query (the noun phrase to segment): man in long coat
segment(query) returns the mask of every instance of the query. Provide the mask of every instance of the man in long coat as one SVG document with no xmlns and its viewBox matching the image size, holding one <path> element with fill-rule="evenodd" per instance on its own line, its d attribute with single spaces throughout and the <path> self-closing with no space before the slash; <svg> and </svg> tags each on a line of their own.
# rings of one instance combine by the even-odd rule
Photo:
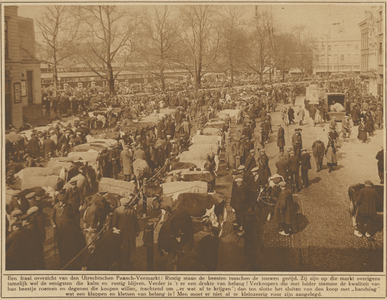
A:
<svg viewBox="0 0 387 300">
<path fill-rule="evenodd" d="M 325 147 L 324 143 L 319 139 L 321 138 L 316 138 L 316 140 L 312 145 L 313 156 L 315 157 L 317 172 L 321 171 L 322 167 L 323 159 L 325 152 Z"/>
<path fill-rule="evenodd" d="M 245 170 L 244 179 L 248 178 L 251 174 L 252 168 L 253 170 L 256 166 L 256 162 L 254 157 L 255 151 L 254 149 L 251 149 L 246 159 L 245 164 Z"/>
<path fill-rule="evenodd" d="M 377 192 L 372 187 L 373 183 L 368 180 L 365 183 L 365 187 L 359 191 L 359 193 L 356 199 L 357 210 L 356 227 L 354 233 L 356 236 L 361 237 L 364 235 L 369 239 L 375 232 L 375 218 L 377 214 L 376 204 L 376 200 L 378 196 Z"/>
<path fill-rule="evenodd" d="M 278 225 L 279 234 L 285 236 L 289 236 L 292 232 L 292 225 L 296 217 L 295 204 L 293 200 L 292 192 L 287 188 L 287 184 L 284 182 L 280 182 L 281 191 L 279 195 L 278 200 L 276 204 L 274 217 L 275 221 Z"/>
<path fill-rule="evenodd" d="M 235 211 L 236 218 L 236 222 L 239 227 L 239 230 L 241 234 L 243 233 L 244 219 L 244 212 L 248 211 L 249 203 L 249 188 L 245 182 L 243 180 L 242 176 L 235 178 L 236 185 L 234 186 L 233 186 L 231 198 L 230 205 Z"/>
<path fill-rule="evenodd" d="M 307 188 L 309 185 L 308 170 L 311 169 L 310 159 L 310 155 L 307 151 L 307 149 L 303 148 L 301 151 L 300 164 L 301 162 L 301 176 L 304 188 Z"/>
<path fill-rule="evenodd" d="M 259 150 L 260 156 L 258 160 L 259 171 L 261 178 L 262 182 L 267 183 L 269 178 L 271 175 L 271 171 L 269 167 L 269 159 L 267 155 L 266 154 L 264 149 L 261 149 Z"/>
<path fill-rule="evenodd" d="M 121 152 L 120 157 L 121 161 L 122 171 L 124 178 L 125 181 L 129 181 L 132 179 L 133 173 L 133 153 L 130 151 L 128 146 L 124 146 L 124 148 Z"/>
<path fill-rule="evenodd" d="M 201 259 L 201 263 L 206 266 L 208 271 L 216 271 L 218 263 L 219 243 L 219 233 L 220 231 L 218 227 L 213 227 L 209 235 L 205 236 L 199 241 L 198 246 L 198 254 Z"/>
<path fill-rule="evenodd" d="M 112 220 L 112 224 L 113 232 L 122 235 L 123 241 L 121 247 L 119 262 L 119 269 L 123 271 L 129 270 L 130 253 L 136 250 L 136 237 L 139 233 L 139 224 L 137 218 L 136 213 L 134 209 L 131 205 L 134 199 L 134 195 L 132 193 L 129 198 L 121 198 L 120 200 L 121 206 L 115 209 L 113 213 Z"/>
<path fill-rule="evenodd" d="M 279 148 L 279 153 L 283 153 L 284 152 L 285 140 L 285 133 L 284 129 L 281 124 L 276 125 L 280 128 L 278 128 L 277 141 L 277 145 Z"/>
</svg>

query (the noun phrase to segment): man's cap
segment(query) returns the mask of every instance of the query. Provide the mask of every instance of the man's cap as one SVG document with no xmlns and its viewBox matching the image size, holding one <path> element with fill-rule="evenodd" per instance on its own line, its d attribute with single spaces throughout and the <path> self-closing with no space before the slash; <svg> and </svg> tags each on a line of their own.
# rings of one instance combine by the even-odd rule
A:
<svg viewBox="0 0 387 300">
<path fill-rule="evenodd" d="M 349 116 L 345 116 L 345 118 L 349 118 Z"/>
<path fill-rule="evenodd" d="M 23 159 L 26 159 L 29 155 L 27 152 L 23 157 Z"/>
<path fill-rule="evenodd" d="M 373 183 L 369 180 L 368 180 L 364 182 L 366 183 L 364 184 L 369 185 L 373 185 Z"/>
<path fill-rule="evenodd" d="M 250 153 L 255 153 L 255 151 L 256 150 L 252 149 L 251 148 Z"/>
<path fill-rule="evenodd" d="M 245 166 L 244 165 L 240 165 L 238 168 L 238 170 L 245 170 Z"/>
<path fill-rule="evenodd" d="M 241 173 L 237 170 L 232 170 L 232 175 L 238 175 Z"/>
<path fill-rule="evenodd" d="M 34 192 L 32 192 L 26 195 L 26 199 L 30 199 L 36 196 L 36 193 Z"/>
<path fill-rule="evenodd" d="M 10 214 L 11 218 L 12 217 L 23 215 L 23 213 L 20 209 L 17 209 L 13 210 Z"/>
<path fill-rule="evenodd" d="M 263 148 L 258 151 L 260 152 L 265 152 L 265 148 L 264 150 Z"/>
<path fill-rule="evenodd" d="M 308 149 L 304 148 L 300 150 L 303 152 L 307 152 L 307 150 Z"/>
<path fill-rule="evenodd" d="M 254 172 L 258 172 L 259 168 L 260 167 L 256 167 L 252 169 L 251 172 L 256 173 Z"/>
<path fill-rule="evenodd" d="M 127 205 L 131 202 L 131 199 L 124 197 L 120 199 L 120 203 L 122 206 Z"/>
<path fill-rule="evenodd" d="M 282 181 L 278 183 L 279 186 L 284 187 L 286 186 L 286 182 L 284 181 Z"/>
<path fill-rule="evenodd" d="M 33 206 L 29 208 L 27 212 L 27 215 L 31 215 L 37 212 L 39 209 L 37 206 Z"/>
<path fill-rule="evenodd" d="M 236 182 L 240 182 L 244 180 L 243 179 L 242 177 L 238 177 L 237 178 L 236 177 L 234 181 Z"/>
</svg>

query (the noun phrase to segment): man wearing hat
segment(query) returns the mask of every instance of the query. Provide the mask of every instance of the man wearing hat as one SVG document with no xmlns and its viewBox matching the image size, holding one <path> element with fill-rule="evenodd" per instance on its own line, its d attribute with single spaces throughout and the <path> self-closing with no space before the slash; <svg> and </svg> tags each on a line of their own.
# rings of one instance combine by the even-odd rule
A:
<svg viewBox="0 0 387 300">
<path fill-rule="evenodd" d="M 342 131 L 344 135 L 344 137 L 346 137 L 350 138 L 351 132 L 351 126 L 349 122 L 349 116 L 345 116 L 344 120 L 342 120 Z"/>
<path fill-rule="evenodd" d="M 24 235 L 22 229 L 21 231 L 22 226 L 22 222 L 19 220 L 17 220 L 11 224 L 11 230 L 10 234 L 6 237 L 6 259 L 5 270 L 25 270 L 24 260 L 27 255 L 27 250 L 24 246 Z"/>
<path fill-rule="evenodd" d="M 269 159 L 266 153 L 265 149 L 260 149 L 259 152 L 260 156 L 258 159 L 259 172 L 261 177 L 262 183 L 267 184 L 268 182 L 268 180 L 271 175 L 271 171 L 269 165 Z"/>
<path fill-rule="evenodd" d="M 249 188 L 245 182 L 243 181 L 243 177 L 241 176 L 237 176 L 235 180 L 236 186 L 232 190 L 230 205 L 234 210 L 235 211 L 236 219 L 234 225 L 237 225 L 239 230 L 239 234 L 243 235 L 244 217 L 244 212 L 248 210 L 249 206 Z"/>
<path fill-rule="evenodd" d="M 286 161 L 282 155 L 280 155 L 278 161 L 276 162 L 277 174 L 283 177 L 286 183 L 287 182 L 288 184 L 289 180 L 288 172 L 289 168 L 288 161 Z"/>
<path fill-rule="evenodd" d="M 136 236 L 138 236 L 140 229 L 136 213 L 132 205 L 135 199 L 135 195 L 130 193 L 129 197 L 125 197 L 120 199 L 120 206 L 114 210 L 112 218 L 112 224 L 113 232 L 122 235 L 123 241 L 120 249 L 119 266 L 119 270 L 124 271 L 129 271 L 130 257 L 131 252 L 136 251 Z"/>
<path fill-rule="evenodd" d="M 25 197 L 21 197 L 21 194 L 19 193 L 13 195 L 10 202 L 7 206 L 7 213 L 10 214 L 16 209 L 22 211 L 23 214 L 26 214 L 30 206 L 29 202 Z"/>
<path fill-rule="evenodd" d="M 373 184 L 370 180 L 366 180 L 364 188 L 360 190 L 356 199 L 357 212 L 356 221 L 356 226 L 354 232 L 355 236 L 360 237 L 364 235 L 368 238 L 372 237 L 375 232 L 375 218 L 377 214 L 376 200 L 379 197 L 377 191 L 372 188 Z"/>
<path fill-rule="evenodd" d="M 73 209 L 77 223 L 78 224 L 80 224 L 80 211 L 82 208 L 84 202 L 84 198 L 82 193 L 78 187 L 77 184 L 77 180 L 73 179 L 74 180 L 69 181 L 66 193 L 67 200 L 69 205 L 71 205 Z"/>
<path fill-rule="evenodd" d="M 281 124 L 278 124 L 277 143 L 278 148 L 279 146 L 279 153 L 283 153 L 284 152 L 285 140 L 285 133 L 284 129 Z"/>
<path fill-rule="evenodd" d="M 279 230 L 279 234 L 285 236 L 289 236 L 292 231 L 292 225 L 295 220 L 296 216 L 296 206 L 293 200 L 292 192 L 287 188 L 287 183 L 283 181 L 278 184 L 282 190 L 279 194 L 277 202 L 275 207 L 274 220 L 277 224 L 277 229 Z"/>
<path fill-rule="evenodd" d="M 245 168 L 244 179 L 246 180 L 251 174 L 251 170 L 256 167 L 256 162 L 254 157 L 255 151 L 256 150 L 252 149 L 250 150 L 245 162 Z"/>
<path fill-rule="evenodd" d="M 220 229 L 217 227 L 212 227 L 211 231 L 209 235 L 205 236 L 200 240 L 198 244 L 198 248 L 197 252 L 200 258 L 201 262 L 206 268 L 209 271 L 216 271 L 218 263 L 219 243 L 219 239 Z"/>
<path fill-rule="evenodd" d="M 46 268 L 44 257 L 44 250 L 43 243 L 45 239 L 45 232 L 43 233 L 39 225 L 40 222 L 36 216 L 39 214 L 39 209 L 37 206 L 33 206 L 28 209 L 27 213 L 20 218 L 22 222 L 23 226 L 23 237 L 24 245 L 25 249 L 28 249 L 28 255 L 23 259 L 25 259 L 23 263 L 26 270 L 45 270 Z"/>
<path fill-rule="evenodd" d="M 295 155 L 295 156 L 300 157 L 302 146 L 302 141 L 301 130 L 298 128 L 296 128 L 294 133 L 292 137 L 292 142 L 293 148 Z"/>
<path fill-rule="evenodd" d="M 42 149 L 44 157 L 47 158 L 48 158 L 52 157 L 55 153 L 56 149 L 56 145 L 54 141 L 54 140 L 49 137 L 46 137 L 43 141 L 42 145 Z"/>
<path fill-rule="evenodd" d="M 125 145 L 123 148 L 123 149 L 120 154 L 120 159 L 122 170 L 122 171 L 124 178 L 125 181 L 129 181 L 131 180 L 133 175 L 134 175 L 133 170 L 133 153 L 129 147 L 130 146 Z"/>
<path fill-rule="evenodd" d="M 325 154 L 325 146 L 324 144 L 319 137 L 316 137 L 316 139 L 314 143 L 312 145 L 313 156 L 314 156 L 316 163 L 317 172 L 321 171 L 322 169 L 323 158 Z"/>
<path fill-rule="evenodd" d="M 299 182 L 299 174 L 300 162 L 299 157 L 297 157 L 294 153 L 290 153 L 289 162 L 288 160 L 289 172 L 289 178 L 291 183 L 295 184 L 297 192 L 298 191 L 300 191 Z"/>
<path fill-rule="evenodd" d="M 27 146 L 28 150 L 28 151 L 30 155 L 33 159 L 37 159 L 39 157 L 40 153 L 40 143 L 38 138 L 36 134 L 32 134 L 31 137 L 30 141 L 29 141 Z"/>
<path fill-rule="evenodd" d="M 378 161 L 377 163 L 378 173 L 380 180 L 380 184 L 384 184 L 384 153 L 383 146 L 381 146 L 381 150 L 377 153 L 376 158 Z"/>
<path fill-rule="evenodd" d="M 303 148 L 301 151 L 300 163 L 301 165 L 301 176 L 303 184 L 303 187 L 306 188 L 309 186 L 308 171 L 310 168 L 311 170 L 310 158 L 310 154 L 308 153 L 306 148 Z"/>
</svg>

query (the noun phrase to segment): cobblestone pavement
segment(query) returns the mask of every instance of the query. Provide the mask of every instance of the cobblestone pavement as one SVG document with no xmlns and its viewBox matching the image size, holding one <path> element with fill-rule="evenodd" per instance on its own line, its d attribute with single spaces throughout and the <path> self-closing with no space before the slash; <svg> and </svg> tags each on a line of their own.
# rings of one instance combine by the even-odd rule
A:
<svg viewBox="0 0 387 300">
<path fill-rule="evenodd" d="M 263 255 L 262 267 L 263 271 L 350 271 L 354 272 L 371 271 L 383 271 L 383 215 L 378 215 L 380 229 L 371 239 L 355 237 L 349 213 L 348 187 L 353 184 L 362 183 L 366 180 L 371 180 L 374 184 L 378 184 L 377 163 L 375 157 L 383 143 L 383 130 L 376 131 L 367 144 L 363 144 L 357 141 L 357 127 L 354 127 L 351 139 L 347 139 L 337 153 L 338 157 L 338 166 L 329 174 L 324 158 L 324 169 L 317 174 L 313 155 L 311 160 L 312 168 L 309 172 L 310 186 L 293 196 L 299 206 L 297 218 L 299 231 L 289 237 L 280 236 L 275 229 L 276 225 L 272 222 L 265 223 L 263 238 L 265 248 Z M 243 254 L 243 239 L 235 246 L 238 239 L 230 224 L 234 219 L 234 215 L 230 209 L 220 252 L 219 270 L 248 270 L 248 264 L 246 258 Z M 316 136 L 320 136 L 326 145 L 328 124 L 316 127 L 310 122 L 304 122 L 303 126 L 293 125 L 285 127 L 286 141 L 286 147 L 291 146 L 291 136 L 296 127 L 302 127 L 303 147 L 311 151 L 311 146 Z M 276 143 L 276 125 L 281 121 L 279 112 L 271 113 L 274 133 L 270 134 L 270 142 L 265 147 L 272 173 L 276 171 L 275 164 L 277 160 L 278 150 Z M 222 188 L 217 190 L 229 197 L 230 189 L 227 183 L 231 181 L 231 174 L 219 179 Z M 296 113 L 303 100 L 299 97 L 296 102 Z M 284 107 L 281 103 L 277 111 Z"/>
<path fill-rule="evenodd" d="M 357 126 L 353 130 L 352 138 L 344 142 L 338 153 L 338 165 L 333 172 L 329 174 L 326 164 L 322 171 L 317 174 L 314 158 L 311 159 L 312 168 L 309 172 L 310 187 L 302 190 L 293 197 L 299 205 L 298 218 L 298 232 L 288 237 L 281 236 L 275 229 L 276 224 L 269 222 L 264 225 L 263 241 L 265 246 L 263 254 L 262 267 L 263 271 L 348 271 L 355 272 L 383 270 L 383 246 L 382 215 L 379 215 L 380 230 L 371 238 L 358 238 L 353 235 L 353 229 L 348 210 L 349 206 L 348 187 L 353 184 L 362 183 L 366 180 L 371 180 L 374 184 L 378 184 L 377 163 L 375 157 L 383 143 L 383 130 L 378 130 L 370 139 L 368 144 L 363 144 L 357 141 Z M 227 172 L 225 164 L 221 163 L 215 188 L 216 192 L 226 196 L 228 214 L 220 244 L 218 271 L 245 271 L 249 270 L 247 259 L 243 252 L 244 241 L 235 234 L 232 225 L 235 216 L 229 205 L 232 182 L 231 170 Z M 291 137 L 295 127 L 302 127 L 303 146 L 311 152 L 311 146 L 316 136 L 320 136 L 326 145 L 328 124 L 321 127 L 307 121 L 303 126 L 293 125 L 285 127 L 286 141 L 286 147 L 291 146 Z M 265 147 L 272 173 L 276 172 L 275 163 L 278 158 L 278 149 L 276 144 L 277 124 L 281 121 L 279 112 L 284 104 L 280 104 L 276 112 L 271 113 L 274 132 L 270 134 L 270 141 Z M 137 250 L 133 253 L 131 270 L 146 271 L 146 249 L 143 245 L 141 233 L 137 240 Z M 47 239 L 45 243 L 45 254 L 48 269 L 57 269 L 57 263 L 53 241 L 52 231 L 47 218 Z M 295 113 L 304 100 L 299 97 L 296 102 Z M 232 124 L 234 134 L 240 126 Z M 159 256 L 155 243 L 155 259 Z M 195 241 L 199 240 L 202 235 L 196 234 Z M 51 213 L 47 207 L 47 215 Z M 156 218 L 150 221 L 158 222 Z"/>
</svg>

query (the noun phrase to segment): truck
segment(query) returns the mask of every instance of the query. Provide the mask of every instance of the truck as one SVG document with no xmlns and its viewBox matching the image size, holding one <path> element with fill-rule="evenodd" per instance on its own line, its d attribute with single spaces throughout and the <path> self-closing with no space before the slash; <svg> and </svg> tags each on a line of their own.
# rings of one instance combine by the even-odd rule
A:
<svg viewBox="0 0 387 300">
<path fill-rule="evenodd" d="M 327 114 L 328 114 L 331 120 L 334 117 L 336 117 L 336 121 L 340 121 L 344 120 L 346 114 L 345 107 L 345 94 L 343 93 L 327 93 L 326 96 L 326 102 L 328 106 Z"/>
</svg>

